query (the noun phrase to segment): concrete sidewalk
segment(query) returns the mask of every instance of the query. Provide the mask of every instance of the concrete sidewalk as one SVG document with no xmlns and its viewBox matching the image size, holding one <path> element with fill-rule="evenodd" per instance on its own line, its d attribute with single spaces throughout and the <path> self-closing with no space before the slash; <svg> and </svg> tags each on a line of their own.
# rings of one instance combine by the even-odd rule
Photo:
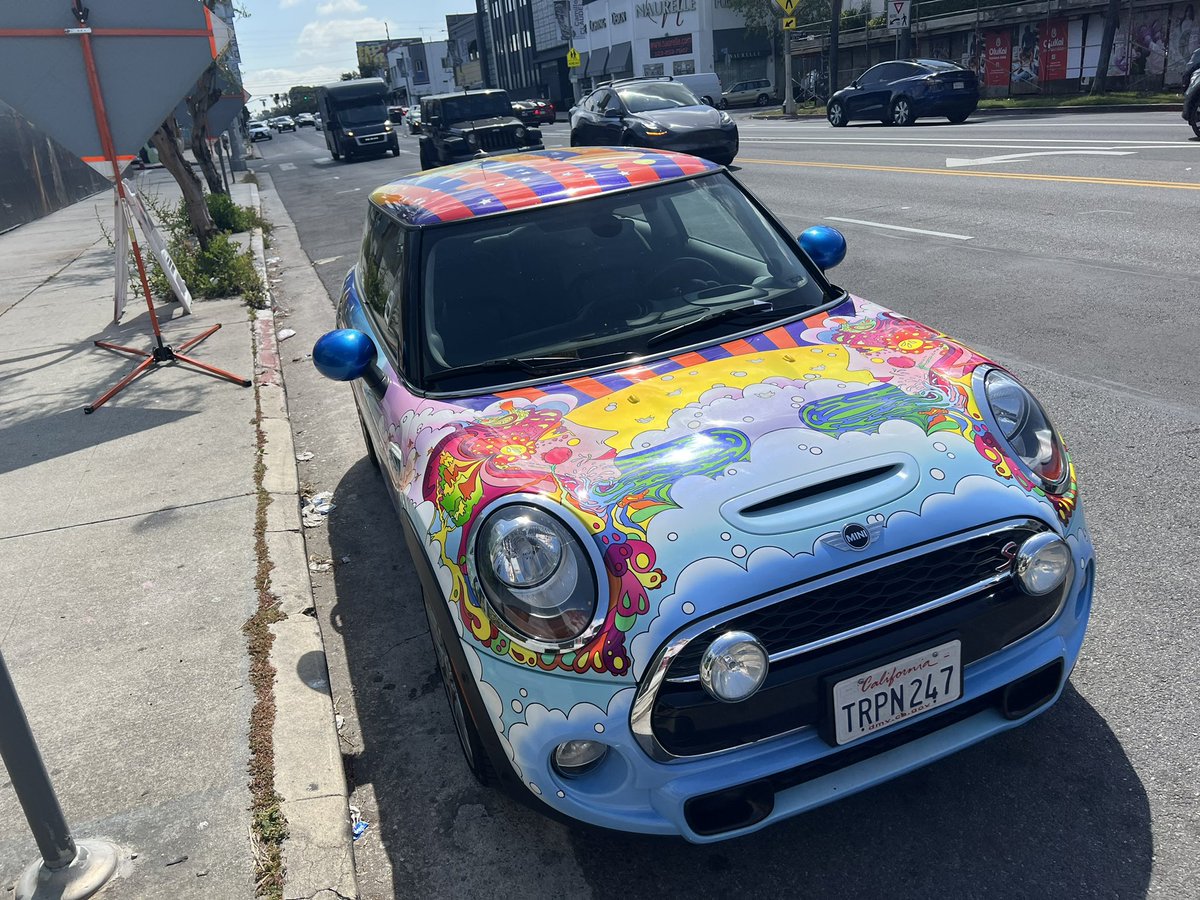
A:
<svg viewBox="0 0 1200 900">
<path fill-rule="evenodd" d="M 89 416 L 82 409 L 126 374 L 137 360 L 93 347 L 95 338 L 149 350 L 152 334 L 143 298 L 132 294 L 123 322 L 112 325 L 113 255 L 101 232 L 112 220 L 111 195 L 103 194 L 0 236 L 0 644 L 76 839 L 106 838 L 125 850 L 120 876 L 100 893 L 105 898 L 253 898 L 256 864 L 250 836 L 249 723 L 254 698 L 244 624 L 258 610 L 256 532 L 258 442 L 257 392 L 183 367 L 161 366 Z M 303 873 L 350 854 L 342 777 L 320 644 L 312 619 L 294 615 L 274 628 L 298 627 L 304 665 L 279 670 L 276 691 L 307 711 L 296 721 L 281 700 L 275 741 L 293 756 L 316 756 L 310 781 L 336 802 L 322 810 L 331 820 L 322 835 L 302 823 L 284 853 Z M 157 307 L 167 342 L 176 345 L 218 322 L 224 326 L 189 353 L 207 364 L 270 383 L 270 367 L 255 355 L 275 338 L 269 315 L 255 324 L 239 298 L 195 302 L 189 317 L 174 303 Z M 10 782 L 0 767 L 0 898 L 37 854 Z M 297 535 L 295 464 L 290 441 L 271 448 L 275 532 Z M 289 586 L 293 614 L 309 587 L 303 554 L 276 561 L 273 580 Z M 163 173 L 146 173 L 144 193 L 174 193 Z M 273 416 L 286 418 L 286 399 L 277 380 L 270 387 Z M 324 886 L 353 885 L 353 865 L 330 874 Z M 238 184 L 234 199 L 247 204 L 254 191 Z M 327 844 L 307 858 L 308 840 Z M 293 892 L 285 881 L 285 896 L 312 896 L 316 891 Z"/>
</svg>

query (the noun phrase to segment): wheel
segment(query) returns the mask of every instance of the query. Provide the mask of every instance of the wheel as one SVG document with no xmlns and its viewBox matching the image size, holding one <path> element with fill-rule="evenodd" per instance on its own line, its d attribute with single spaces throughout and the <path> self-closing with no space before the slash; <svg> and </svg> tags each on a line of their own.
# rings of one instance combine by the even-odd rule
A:
<svg viewBox="0 0 1200 900">
<path fill-rule="evenodd" d="M 446 695 L 451 716 L 464 758 L 471 773 L 479 784 L 486 787 L 495 780 L 495 774 L 478 733 L 468 711 L 462 689 L 454 675 L 448 653 L 437 631 L 430 621 L 430 634 L 434 649 L 436 661 Z"/>
<path fill-rule="evenodd" d="M 361 414 L 359 411 L 358 418 L 366 447 L 368 457 L 372 465 L 376 470 L 380 470 L 380 462 Z"/>
<path fill-rule="evenodd" d="M 842 102 L 834 100 L 827 106 L 827 119 L 833 127 L 844 127 L 847 123 L 847 118 Z"/>
<path fill-rule="evenodd" d="M 336 150 L 331 150 L 331 153 L 333 160 L 337 161 L 341 159 L 342 157 L 341 153 Z"/>
<path fill-rule="evenodd" d="M 947 117 L 952 124 L 960 124 L 968 118 L 973 110 L 966 110 L 968 111 L 958 112 Z"/>
<path fill-rule="evenodd" d="M 718 104 L 718 109 L 724 110 L 728 108 L 728 102 L 726 98 L 722 97 Z"/>
<path fill-rule="evenodd" d="M 574 130 L 571 130 L 569 137 L 569 146 L 574 147 L 579 146 L 577 142 L 576 135 Z"/>
<path fill-rule="evenodd" d="M 693 290 L 701 290 L 711 283 L 721 284 L 722 276 L 713 265 L 702 259 L 694 257 L 680 257 L 662 267 L 646 284 L 647 296 L 653 297 L 675 292 L 680 293 Z"/>
<path fill-rule="evenodd" d="M 768 95 L 764 93 L 759 95 L 756 99 L 756 105 L 760 107 L 764 107 L 768 105 L 770 101 L 770 99 Z"/>
<path fill-rule="evenodd" d="M 419 154 L 421 169 L 424 171 L 436 167 L 437 161 L 428 142 L 422 141 L 419 145 Z"/>
<path fill-rule="evenodd" d="M 1188 120 L 1191 127 L 1197 137 L 1200 137 L 1200 102 L 1197 102 L 1192 109 Z"/>
<path fill-rule="evenodd" d="M 892 102 L 889 118 L 891 124 L 900 127 L 905 127 L 910 126 L 915 122 L 911 101 L 906 97 L 901 96 Z"/>
</svg>

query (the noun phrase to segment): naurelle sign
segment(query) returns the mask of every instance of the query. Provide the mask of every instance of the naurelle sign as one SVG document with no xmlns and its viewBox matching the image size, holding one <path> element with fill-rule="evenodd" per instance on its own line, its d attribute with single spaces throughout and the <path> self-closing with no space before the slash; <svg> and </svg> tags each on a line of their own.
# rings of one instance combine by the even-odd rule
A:
<svg viewBox="0 0 1200 900">
<path fill-rule="evenodd" d="M 650 0 L 635 5 L 635 16 L 653 20 L 660 20 L 660 27 L 666 27 L 668 18 L 674 16 L 676 26 L 683 26 L 683 14 L 696 11 L 697 5 L 696 0 Z"/>
</svg>

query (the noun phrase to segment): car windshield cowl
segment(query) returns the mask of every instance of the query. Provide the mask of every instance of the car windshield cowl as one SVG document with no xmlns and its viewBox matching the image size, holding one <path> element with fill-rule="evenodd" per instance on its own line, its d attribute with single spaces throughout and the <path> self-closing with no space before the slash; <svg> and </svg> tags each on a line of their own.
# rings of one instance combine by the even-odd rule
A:
<svg viewBox="0 0 1200 900">
<path fill-rule="evenodd" d="M 629 353 L 619 352 L 590 357 L 581 356 L 503 357 L 436 372 L 426 377 L 426 383 L 433 384 L 481 373 L 495 373 L 517 371 L 534 376 L 544 376 L 586 370 L 628 362 L 635 362 L 639 358 Z"/>
</svg>

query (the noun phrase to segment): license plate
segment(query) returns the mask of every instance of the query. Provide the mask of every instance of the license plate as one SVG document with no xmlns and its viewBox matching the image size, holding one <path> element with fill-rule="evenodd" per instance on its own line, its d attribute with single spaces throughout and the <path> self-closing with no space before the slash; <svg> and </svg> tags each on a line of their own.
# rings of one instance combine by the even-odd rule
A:
<svg viewBox="0 0 1200 900">
<path fill-rule="evenodd" d="M 833 688 L 833 710 L 836 744 L 843 745 L 952 702 L 961 696 L 961 641 L 953 640 L 837 682 Z"/>
<path fill-rule="evenodd" d="M 960 90 L 965 88 L 965 82 L 961 81 L 957 81 L 953 83 L 953 89 Z"/>
<path fill-rule="evenodd" d="M 383 140 L 383 135 L 378 135 L 376 136 L 370 136 L 362 138 L 361 142 L 365 143 L 370 142 L 377 142 Z"/>
</svg>

